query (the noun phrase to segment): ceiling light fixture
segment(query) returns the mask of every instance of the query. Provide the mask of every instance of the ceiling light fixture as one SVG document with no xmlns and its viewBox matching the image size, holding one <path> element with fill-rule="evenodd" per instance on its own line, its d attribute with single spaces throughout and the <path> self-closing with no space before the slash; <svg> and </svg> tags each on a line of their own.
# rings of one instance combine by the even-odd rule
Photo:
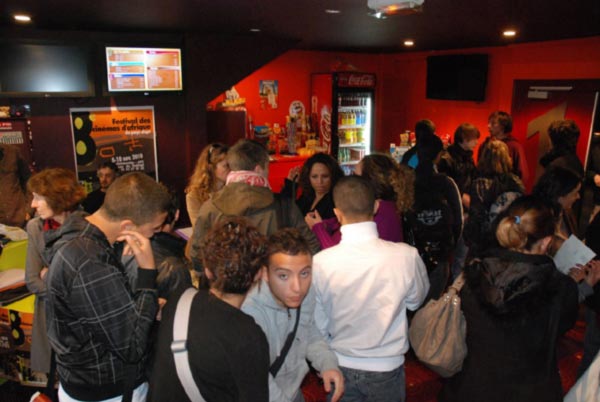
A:
<svg viewBox="0 0 600 402">
<path fill-rule="evenodd" d="M 326 8 L 325 13 L 332 14 L 340 14 L 341 12 L 340 10 L 334 9 L 327 9 Z"/>
<path fill-rule="evenodd" d="M 412 40 L 405 40 L 404 43 L 405 46 L 410 47 L 414 45 L 414 41 Z"/>
<path fill-rule="evenodd" d="M 251 32 L 258 33 L 256 32 L 261 32 L 261 29 L 255 28 L 250 28 L 249 31 Z"/>
<path fill-rule="evenodd" d="M 511 29 L 503 31 L 503 36 L 508 37 L 512 37 L 516 36 L 516 31 Z"/>
<path fill-rule="evenodd" d="M 31 17 L 27 15 L 22 15 L 23 14 L 19 15 L 14 15 L 14 19 L 19 22 L 31 22 Z"/>
<path fill-rule="evenodd" d="M 378 18 L 382 18 L 382 15 L 388 16 L 389 15 L 408 15 L 418 13 L 422 11 L 422 6 L 425 0 L 368 0 L 368 7 L 376 12 L 372 15 Z"/>
</svg>

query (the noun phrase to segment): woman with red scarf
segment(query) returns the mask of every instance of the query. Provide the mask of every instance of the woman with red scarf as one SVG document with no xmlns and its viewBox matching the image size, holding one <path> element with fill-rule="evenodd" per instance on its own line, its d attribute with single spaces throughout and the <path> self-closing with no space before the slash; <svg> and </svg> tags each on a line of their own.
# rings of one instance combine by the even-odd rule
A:
<svg viewBox="0 0 600 402">
<path fill-rule="evenodd" d="M 30 364 L 32 370 L 47 373 L 50 369 L 50 363 L 51 349 L 47 338 L 45 310 L 46 286 L 45 276 L 48 270 L 48 259 L 44 252 L 45 245 L 44 233 L 59 227 L 71 213 L 77 213 L 86 214 L 79 207 L 80 203 L 85 199 L 86 195 L 85 189 L 79 184 L 74 172 L 70 170 L 61 168 L 44 169 L 30 178 L 26 186 L 33 196 L 31 207 L 36 210 L 36 217 L 27 223 L 28 242 L 26 264 L 26 281 L 28 289 L 36 295 L 32 333 L 31 359 Z"/>
</svg>

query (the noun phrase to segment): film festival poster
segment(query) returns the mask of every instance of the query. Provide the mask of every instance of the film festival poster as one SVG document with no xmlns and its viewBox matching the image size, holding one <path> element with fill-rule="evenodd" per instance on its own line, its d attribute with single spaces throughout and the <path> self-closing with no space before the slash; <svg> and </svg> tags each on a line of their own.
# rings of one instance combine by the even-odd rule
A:
<svg viewBox="0 0 600 402">
<path fill-rule="evenodd" d="M 70 111 L 77 171 L 78 177 L 88 192 L 93 191 L 98 185 L 96 174 L 98 167 L 104 162 L 113 162 L 119 167 L 121 174 L 138 171 L 143 171 L 158 180 L 155 121 L 153 105 L 140 107 L 72 108 Z"/>
</svg>

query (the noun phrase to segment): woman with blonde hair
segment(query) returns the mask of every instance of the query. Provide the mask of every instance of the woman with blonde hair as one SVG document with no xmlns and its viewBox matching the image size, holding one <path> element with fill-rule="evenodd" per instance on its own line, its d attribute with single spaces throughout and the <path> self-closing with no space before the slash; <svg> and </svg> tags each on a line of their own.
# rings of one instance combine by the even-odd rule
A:
<svg viewBox="0 0 600 402">
<path fill-rule="evenodd" d="M 81 203 L 86 197 L 85 189 L 80 185 L 73 171 L 62 168 L 50 168 L 42 171 L 32 176 L 27 183 L 27 187 L 33 196 L 31 207 L 35 209 L 37 217 L 31 220 L 27 224 L 28 241 L 26 263 L 26 282 L 28 289 L 36 295 L 32 333 L 31 357 L 30 366 L 32 370 L 46 373 L 50 372 L 50 363 L 51 349 L 47 338 L 45 304 L 47 288 L 45 283 L 49 265 L 49 256 L 44 253 L 45 247 L 44 234 L 61 226 L 70 214 L 78 214 L 87 215 L 84 211 L 79 209 Z"/>
<path fill-rule="evenodd" d="M 574 325 L 578 309 L 578 291 L 575 281 L 558 271 L 547 251 L 553 239 L 556 227 L 556 218 L 551 208 L 542 200 L 534 196 L 525 196 L 513 202 L 500 220 L 495 235 L 500 247 L 487 251 L 464 268 L 466 282 L 460 293 L 462 310 L 466 321 L 467 331 L 466 340 L 468 352 L 462 371 L 446 382 L 439 398 L 440 402 L 502 402 L 506 401 L 519 402 L 561 402 L 563 393 L 557 364 L 556 343 L 558 338 Z"/>
<path fill-rule="evenodd" d="M 470 191 L 470 206 L 464 232 L 466 242 L 470 249 L 469 254 L 473 256 L 478 254 L 480 250 L 484 250 L 494 242 L 492 229 L 495 217 L 515 199 L 525 192 L 522 181 L 512 172 L 512 163 L 508 146 L 500 140 L 489 140 L 483 144 L 477 166 L 477 177 L 473 180 Z"/>
<path fill-rule="evenodd" d="M 379 203 L 377 211 L 374 218 L 380 238 L 398 243 L 404 240 L 403 231 L 403 214 L 411 208 L 414 198 L 414 170 L 404 165 L 400 165 L 388 155 L 380 154 L 373 154 L 364 157 L 355 168 L 355 174 L 365 177 L 374 186 L 375 196 Z M 306 216 L 306 221 L 320 241 L 322 249 L 338 244 L 341 239 L 340 224 L 335 217 L 323 220 L 316 210 L 315 212 Z"/>
<path fill-rule="evenodd" d="M 186 194 L 186 204 L 188 213 L 192 227 L 194 226 L 198 217 L 201 206 L 215 193 L 221 189 L 225 185 L 228 174 L 230 170 L 226 158 L 228 147 L 220 143 L 214 143 L 205 147 L 199 155 L 194 171 L 185 190 Z"/>
</svg>

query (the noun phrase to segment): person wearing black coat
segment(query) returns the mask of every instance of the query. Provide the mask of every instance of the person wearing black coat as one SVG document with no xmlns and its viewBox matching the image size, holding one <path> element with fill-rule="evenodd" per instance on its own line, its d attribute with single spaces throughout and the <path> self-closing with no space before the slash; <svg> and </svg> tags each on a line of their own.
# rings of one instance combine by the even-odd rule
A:
<svg viewBox="0 0 600 402">
<path fill-rule="evenodd" d="M 577 144 L 580 134 L 579 128 L 573 120 L 568 119 L 555 121 L 549 126 L 548 133 L 553 147 L 540 159 L 540 163 L 545 169 L 557 166 L 571 170 L 576 173 L 582 179 L 584 175 L 584 168 L 576 153 Z"/>
<path fill-rule="evenodd" d="M 491 250 L 471 262 L 465 269 L 466 283 L 460 293 L 467 330 L 466 340 L 468 351 L 462 371 L 446 381 L 438 400 L 442 402 L 532 402 L 560 402 L 563 396 L 555 351 L 557 339 L 575 324 L 578 308 L 578 293 L 575 281 L 557 270 L 552 259 L 545 254 L 553 238 L 555 223 L 551 209 L 536 197 L 528 196 L 516 200 L 509 208 L 505 216 L 499 223 L 496 235 L 501 248 Z"/>
<path fill-rule="evenodd" d="M 327 219 L 335 217 L 333 212 L 334 204 L 332 194 L 333 188 L 337 182 L 344 174 L 342 170 L 335 159 L 329 155 L 322 153 L 317 153 L 306 160 L 302 168 L 296 167 L 292 168 L 285 180 L 281 195 L 294 198 L 303 216 L 306 216 L 310 212 L 316 211 L 322 219 Z M 297 187 L 297 183 L 302 191 L 300 196 L 297 199 Z"/>
<path fill-rule="evenodd" d="M 448 146 L 447 150 L 442 155 L 437 165 L 438 171 L 447 175 L 453 179 L 459 188 L 461 195 L 469 194 L 470 187 L 473 180 L 477 174 L 475 163 L 473 159 L 473 149 L 477 144 L 480 137 L 480 132 L 474 125 L 467 123 L 462 123 L 456 130 L 454 134 L 454 143 Z"/>
</svg>

